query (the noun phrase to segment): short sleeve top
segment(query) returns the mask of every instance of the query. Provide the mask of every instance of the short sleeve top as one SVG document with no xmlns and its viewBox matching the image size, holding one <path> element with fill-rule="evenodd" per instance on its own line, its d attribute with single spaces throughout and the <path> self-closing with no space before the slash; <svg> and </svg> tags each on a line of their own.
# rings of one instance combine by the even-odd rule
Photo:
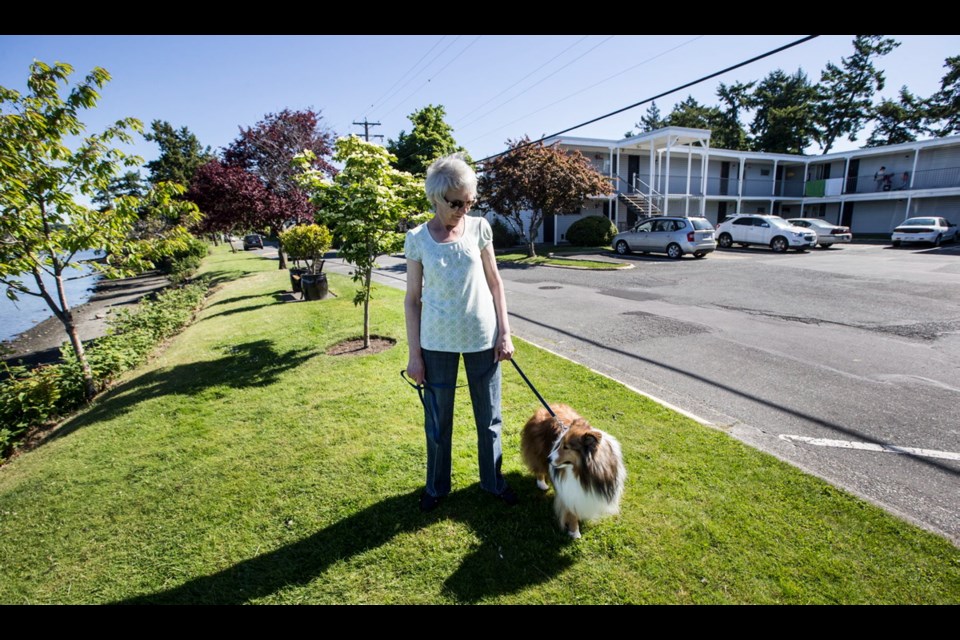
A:
<svg viewBox="0 0 960 640">
<path fill-rule="evenodd" d="M 466 215 L 464 231 L 460 239 L 451 242 L 439 243 L 433 239 L 425 223 L 407 232 L 404 251 L 406 258 L 422 263 L 423 271 L 420 335 L 421 347 L 429 350 L 463 353 L 482 351 L 495 346 L 497 331 L 496 312 L 492 295 L 486 280 L 481 259 L 481 251 L 492 242 L 492 231 L 487 219 Z"/>
</svg>

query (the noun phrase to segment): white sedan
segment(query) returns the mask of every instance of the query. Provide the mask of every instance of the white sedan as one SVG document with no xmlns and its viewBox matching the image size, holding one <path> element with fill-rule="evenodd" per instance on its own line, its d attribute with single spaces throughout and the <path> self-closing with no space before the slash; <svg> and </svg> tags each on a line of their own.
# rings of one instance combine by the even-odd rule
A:
<svg viewBox="0 0 960 640">
<path fill-rule="evenodd" d="M 902 243 L 930 243 L 937 247 L 944 241 L 958 241 L 958 225 L 948 222 L 944 217 L 916 217 L 906 219 L 893 230 L 891 241 L 894 248 Z"/>
<path fill-rule="evenodd" d="M 852 234 L 849 228 L 844 226 L 836 225 L 819 218 L 792 218 L 787 220 L 790 224 L 810 229 L 816 233 L 819 246 L 823 248 L 828 248 L 834 244 L 839 243 L 850 243 L 852 240 Z"/>
</svg>

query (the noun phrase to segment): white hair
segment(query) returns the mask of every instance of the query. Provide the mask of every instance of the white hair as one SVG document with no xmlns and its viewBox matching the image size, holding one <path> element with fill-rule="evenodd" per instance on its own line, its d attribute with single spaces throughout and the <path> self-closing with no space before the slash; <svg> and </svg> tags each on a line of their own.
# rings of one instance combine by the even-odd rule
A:
<svg viewBox="0 0 960 640">
<path fill-rule="evenodd" d="M 444 199 L 447 192 L 451 190 L 465 189 L 472 193 L 475 198 L 477 187 L 477 175 L 464 159 L 466 154 L 460 153 L 456 153 L 436 159 L 426 171 L 425 191 L 428 198 L 435 207 Z"/>
</svg>

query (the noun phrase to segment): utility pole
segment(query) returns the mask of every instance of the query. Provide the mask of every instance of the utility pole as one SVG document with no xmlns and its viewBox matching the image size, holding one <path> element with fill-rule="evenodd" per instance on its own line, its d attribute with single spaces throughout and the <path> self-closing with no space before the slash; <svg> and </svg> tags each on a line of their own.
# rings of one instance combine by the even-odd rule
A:
<svg viewBox="0 0 960 640">
<path fill-rule="evenodd" d="M 364 126 L 365 131 L 364 136 L 365 140 L 369 143 L 371 137 L 383 139 L 383 135 L 376 134 L 372 136 L 370 135 L 369 130 L 371 126 L 381 126 L 381 123 L 377 122 L 368 122 L 366 119 L 362 122 L 353 122 L 354 125 L 360 125 Z"/>
</svg>

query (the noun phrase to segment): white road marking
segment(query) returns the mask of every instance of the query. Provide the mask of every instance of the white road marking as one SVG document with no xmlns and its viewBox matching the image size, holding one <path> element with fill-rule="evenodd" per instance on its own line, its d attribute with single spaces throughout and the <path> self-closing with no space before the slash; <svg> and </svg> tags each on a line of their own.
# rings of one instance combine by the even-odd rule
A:
<svg viewBox="0 0 960 640">
<path fill-rule="evenodd" d="M 796 435 L 781 434 L 779 438 L 784 440 L 802 442 L 810 445 L 881 452 L 914 455 L 918 456 L 960 461 L 960 453 L 949 452 L 908 447 L 900 447 L 895 445 L 879 444 L 865 442 L 847 441 L 808 437 Z"/>
</svg>

